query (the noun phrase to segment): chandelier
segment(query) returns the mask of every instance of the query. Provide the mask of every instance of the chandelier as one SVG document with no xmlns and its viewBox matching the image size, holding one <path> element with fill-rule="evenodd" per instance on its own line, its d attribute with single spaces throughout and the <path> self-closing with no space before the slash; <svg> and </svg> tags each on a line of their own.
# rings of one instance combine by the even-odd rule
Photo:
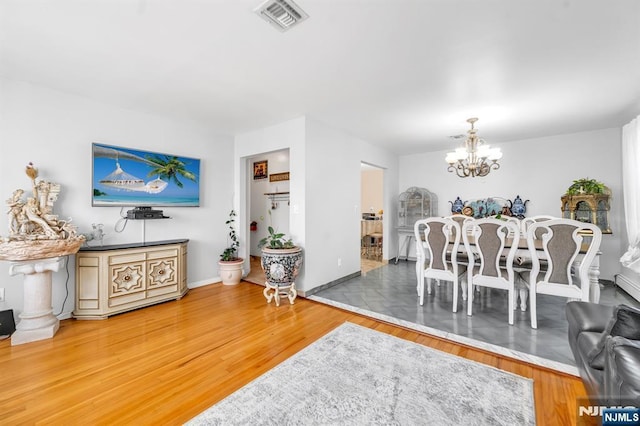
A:
<svg viewBox="0 0 640 426">
<path fill-rule="evenodd" d="M 497 161 L 502 158 L 502 153 L 499 148 L 492 148 L 476 135 L 477 129 L 474 128 L 474 124 L 479 118 L 470 118 L 466 121 L 471 124 L 471 128 L 468 132 L 468 136 L 463 147 L 458 148 L 454 151 L 447 153 L 446 160 L 449 165 L 448 172 L 454 172 L 460 177 L 482 177 L 488 175 L 492 169 L 498 169 L 500 166 Z"/>
</svg>

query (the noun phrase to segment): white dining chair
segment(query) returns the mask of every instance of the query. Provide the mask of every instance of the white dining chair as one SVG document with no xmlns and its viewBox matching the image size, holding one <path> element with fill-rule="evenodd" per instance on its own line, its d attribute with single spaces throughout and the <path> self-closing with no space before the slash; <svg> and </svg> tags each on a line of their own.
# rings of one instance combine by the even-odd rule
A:
<svg viewBox="0 0 640 426">
<path fill-rule="evenodd" d="M 560 217 L 549 215 L 538 215 L 534 216 L 527 217 L 521 220 L 521 235 L 526 236 L 529 226 L 534 223 L 549 220 L 555 219 L 559 219 Z"/>
<path fill-rule="evenodd" d="M 527 257 L 520 259 L 516 259 L 517 264 L 514 268 L 518 275 L 516 282 L 517 297 L 519 294 L 521 311 L 526 311 L 528 295 L 529 295 L 528 280 L 528 275 L 531 269 L 532 265 L 531 259 Z M 527 231 L 531 224 L 548 220 L 559 219 L 559 217 L 548 215 L 537 215 L 524 218 L 521 221 L 521 237 L 526 239 Z M 546 260 L 540 259 L 542 267 Z M 539 234 L 543 231 L 540 229 L 535 233 Z M 534 238 L 538 238 L 537 234 Z"/>
<path fill-rule="evenodd" d="M 521 228 L 521 220 L 518 218 L 513 216 L 509 216 L 500 214 L 501 215 L 497 215 L 489 216 L 491 218 L 497 219 L 509 222 L 511 222 L 516 225 L 520 230 Z M 509 235 L 510 238 L 513 235 Z"/>
<path fill-rule="evenodd" d="M 475 220 L 472 216 L 468 216 L 463 214 L 455 214 L 444 217 L 456 221 L 460 225 L 460 229 L 463 229 L 464 224 Z M 458 250 L 457 260 L 459 267 L 464 265 L 465 269 L 468 265 L 468 261 L 467 254 L 466 250 Z M 466 284 L 461 286 L 462 293 L 462 297 L 463 301 L 467 301 L 467 288 Z"/>
<path fill-rule="evenodd" d="M 461 240 L 461 228 L 457 222 L 448 218 L 434 217 L 416 221 L 414 225 L 414 232 L 416 240 L 417 254 L 417 285 L 420 305 L 423 305 L 425 280 L 427 280 L 427 293 L 431 295 L 431 279 L 449 281 L 453 282 L 453 312 L 457 312 L 458 304 L 458 288 L 460 284 L 460 275 L 464 274 L 465 268 L 460 271 L 457 258 Z"/>
<path fill-rule="evenodd" d="M 463 214 L 453 214 L 455 215 L 445 216 L 445 218 L 454 220 L 455 221 L 459 224 L 461 229 L 465 222 L 466 222 L 474 220 L 474 218 L 470 216 L 467 216 Z"/>
<path fill-rule="evenodd" d="M 557 218 L 533 223 L 529 227 L 526 235 L 528 248 L 532 262 L 531 270 L 528 275 L 529 291 L 529 298 L 532 328 L 537 329 L 537 308 L 536 304 L 537 294 L 544 294 L 563 297 L 573 300 L 589 301 L 590 290 L 589 269 L 599 249 L 602 238 L 602 233 L 599 227 L 595 225 L 574 220 Z"/>
<path fill-rule="evenodd" d="M 520 232 L 519 228 L 514 222 L 491 218 L 484 218 L 465 223 L 462 231 L 464 244 L 469 258 L 469 265 L 467 271 L 467 291 L 468 295 L 467 302 L 467 314 L 471 316 L 473 307 L 473 290 L 474 286 L 487 287 L 507 290 L 508 304 L 508 321 L 511 326 L 514 322 L 514 306 L 515 284 L 516 275 L 513 268 L 513 264 L 518 245 Z M 514 240 L 516 244 L 509 244 Z"/>
<path fill-rule="evenodd" d="M 523 266 L 523 260 L 516 257 L 514 260 L 515 284 L 514 299 L 514 308 L 515 310 L 519 304 L 521 311 L 526 311 L 528 295 L 528 284 L 520 278 L 519 274 L 523 271 L 530 271 L 530 266 Z M 513 223 L 520 231 L 520 236 L 524 235 L 522 228 L 522 220 L 514 216 L 500 215 L 491 216 L 491 217 L 497 219 Z M 512 230 L 508 236 L 510 238 L 515 238 Z"/>
</svg>

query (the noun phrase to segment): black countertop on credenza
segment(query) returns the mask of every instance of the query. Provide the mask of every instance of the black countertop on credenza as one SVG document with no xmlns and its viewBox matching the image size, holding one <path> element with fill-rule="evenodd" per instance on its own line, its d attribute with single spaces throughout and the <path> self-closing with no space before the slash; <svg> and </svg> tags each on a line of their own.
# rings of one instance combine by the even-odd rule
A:
<svg viewBox="0 0 640 426">
<path fill-rule="evenodd" d="M 84 246 L 79 249 L 80 252 L 103 251 L 136 248 L 148 247 L 164 245 L 185 243 L 189 241 L 189 239 L 175 239 L 171 240 L 153 241 L 150 242 L 128 243 L 108 245 L 96 246 Z"/>
</svg>

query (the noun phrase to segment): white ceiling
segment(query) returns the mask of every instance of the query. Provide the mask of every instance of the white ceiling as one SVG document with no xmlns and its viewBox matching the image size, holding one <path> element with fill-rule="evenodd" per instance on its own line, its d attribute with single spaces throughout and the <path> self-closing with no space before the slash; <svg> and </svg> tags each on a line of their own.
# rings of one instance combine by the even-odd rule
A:
<svg viewBox="0 0 640 426">
<path fill-rule="evenodd" d="M 296 0 L 311 17 L 286 33 L 279 32 L 252 12 L 263 0 L 0 0 L 0 76 L 40 85 L 132 109 L 199 121 L 223 133 L 236 134 L 306 115 L 404 155 L 460 145 L 448 137 L 468 130 L 467 117 L 477 116 L 480 136 L 492 143 L 621 126 L 640 113 L 640 0 Z"/>
</svg>

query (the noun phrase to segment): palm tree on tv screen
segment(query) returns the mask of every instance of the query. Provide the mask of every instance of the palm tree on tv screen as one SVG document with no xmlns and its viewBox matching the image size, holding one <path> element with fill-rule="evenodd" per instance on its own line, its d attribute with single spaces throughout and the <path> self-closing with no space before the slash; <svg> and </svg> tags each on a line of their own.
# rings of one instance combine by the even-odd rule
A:
<svg viewBox="0 0 640 426">
<path fill-rule="evenodd" d="M 156 175 L 160 177 L 174 182 L 179 188 L 183 188 L 183 183 L 177 178 L 180 176 L 190 180 L 196 182 L 196 175 L 185 168 L 186 167 L 185 163 L 175 156 L 169 156 L 151 155 L 146 157 L 147 160 L 157 166 L 150 171 L 147 176 L 150 177 Z"/>
</svg>

